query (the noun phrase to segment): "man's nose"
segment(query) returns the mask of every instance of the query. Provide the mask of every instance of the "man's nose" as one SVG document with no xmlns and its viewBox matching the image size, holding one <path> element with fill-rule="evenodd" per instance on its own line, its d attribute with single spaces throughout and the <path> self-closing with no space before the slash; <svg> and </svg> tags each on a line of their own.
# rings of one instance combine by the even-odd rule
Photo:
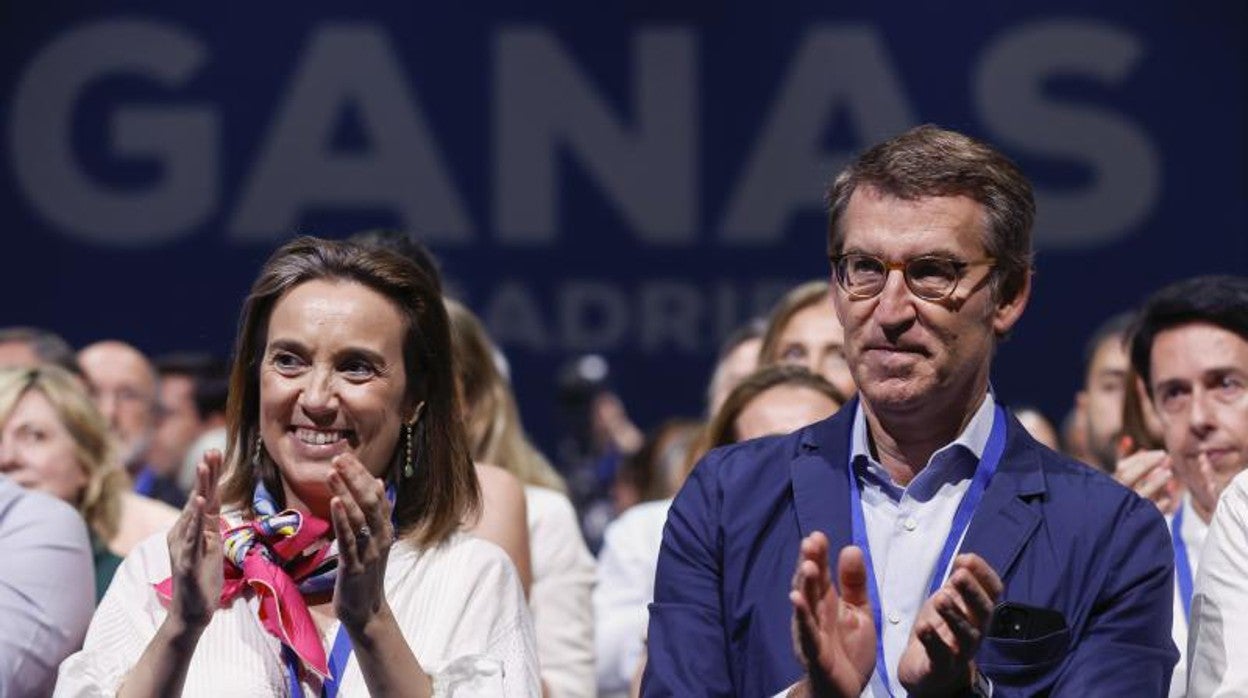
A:
<svg viewBox="0 0 1248 698">
<path fill-rule="evenodd" d="M 885 280 L 884 286 L 880 292 L 875 313 L 877 321 L 885 328 L 904 327 L 914 320 L 915 316 L 914 298 L 905 282 L 904 276 L 901 270 L 894 269 L 888 271 Z"/>
<path fill-rule="evenodd" d="M 1211 392 L 1201 389 L 1197 389 L 1192 397 L 1188 414 L 1188 422 L 1189 428 L 1194 435 L 1202 438 L 1206 436 L 1216 428 L 1216 423 L 1214 419 L 1214 408 L 1208 403 L 1212 398 Z"/>
<path fill-rule="evenodd" d="M 119 400 L 115 391 L 97 391 L 95 395 L 95 403 L 101 414 L 109 424 L 115 427 L 117 417 Z"/>
</svg>

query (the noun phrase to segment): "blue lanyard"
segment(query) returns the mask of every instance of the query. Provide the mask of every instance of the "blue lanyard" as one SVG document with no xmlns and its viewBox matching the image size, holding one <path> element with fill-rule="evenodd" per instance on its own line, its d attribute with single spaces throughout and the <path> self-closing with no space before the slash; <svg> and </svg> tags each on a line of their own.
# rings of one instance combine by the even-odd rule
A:
<svg viewBox="0 0 1248 698">
<path fill-rule="evenodd" d="M 133 491 L 139 495 L 149 496 L 154 492 L 156 476 L 149 467 L 145 466 L 139 472 L 135 478 Z"/>
<path fill-rule="evenodd" d="M 950 531 L 933 571 L 928 591 L 929 596 L 935 593 L 943 583 L 945 572 L 960 544 L 961 539 L 996 469 L 1004 449 L 1006 420 L 1003 408 L 999 405 L 995 407 L 993 424 L 985 450 L 970 485 L 955 512 Z M 866 564 L 869 597 L 877 632 L 876 669 L 886 691 L 891 697 L 892 691 L 884 653 L 881 597 L 871 555 L 859 485 L 851 460 L 848 471 L 851 505 L 852 543 L 862 550 Z"/>
<path fill-rule="evenodd" d="M 353 647 L 350 637 L 345 628 L 340 624 L 328 662 L 329 677 L 322 683 L 321 698 L 335 698 L 338 692 L 340 682 L 344 673 L 346 664 L 352 652 Z M 282 652 L 287 674 L 289 687 L 289 695 L 293 698 L 303 698 L 304 694 L 299 678 L 299 667 L 300 663 L 296 654 L 291 648 L 283 645 Z"/>
<path fill-rule="evenodd" d="M 1186 546 L 1181 534 L 1181 530 L 1185 508 L 1181 503 L 1172 518 L 1170 529 L 1175 558 L 1175 572 L 1182 608 L 1186 621 L 1190 622 L 1190 611 L 1193 595 L 1193 578 Z"/>
<path fill-rule="evenodd" d="M 353 650 L 352 642 L 344 626 L 340 624 L 328 661 L 329 677 L 322 683 L 321 698 L 336 698 L 346 664 Z M 291 698 L 304 698 L 302 687 L 299 681 L 299 659 L 292 649 L 283 644 L 282 655 L 286 668 Z M 388 483 L 385 492 L 389 504 L 393 507 L 397 494 L 395 483 Z M 398 528 L 395 515 L 392 509 L 391 522 Z"/>
</svg>

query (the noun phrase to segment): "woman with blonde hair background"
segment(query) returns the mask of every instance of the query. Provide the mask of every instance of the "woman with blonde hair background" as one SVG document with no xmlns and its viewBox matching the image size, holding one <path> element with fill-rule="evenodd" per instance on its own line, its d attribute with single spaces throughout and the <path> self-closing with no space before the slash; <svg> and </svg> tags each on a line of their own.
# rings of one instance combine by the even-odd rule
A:
<svg viewBox="0 0 1248 698">
<path fill-rule="evenodd" d="M 39 367 L 0 369 L 0 472 L 24 487 L 48 493 L 76 507 L 87 524 L 93 551 L 97 603 L 102 598 L 121 560 L 141 540 L 172 525 L 178 512 L 165 504 L 131 493 L 130 479 L 117 460 L 117 452 L 107 424 L 77 377 L 57 366 L 45 365 Z"/>
<path fill-rule="evenodd" d="M 464 305 L 449 299 L 445 302 L 449 316 L 457 386 L 462 396 L 471 454 L 475 462 L 497 465 L 519 478 L 525 485 L 532 570 L 532 585 L 529 600 L 534 620 L 544 693 L 552 697 L 595 696 L 592 609 L 590 600 L 595 577 L 595 564 L 581 535 L 575 512 L 566 494 L 567 487 L 562 478 L 525 435 L 514 396 L 502 367 L 501 356 L 478 319 Z"/>
<path fill-rule="evenodd" d="M 774 306 L 768 317 L 758 361 L 759 366 L 789 364 L 802 366 L 812 373 L 823 377 L 843 395 L 852 396 L 857 390 L 844 355 L 844 332 L 831 301 L 829 282 L 821 280 L 815 280 L 798 285 L 785 294 Z"/>
</svg>

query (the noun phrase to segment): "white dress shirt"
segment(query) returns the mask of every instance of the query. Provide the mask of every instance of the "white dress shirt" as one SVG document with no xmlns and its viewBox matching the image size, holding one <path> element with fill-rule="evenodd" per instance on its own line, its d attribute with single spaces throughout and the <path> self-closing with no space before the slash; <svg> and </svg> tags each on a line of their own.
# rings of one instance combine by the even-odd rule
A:
<svg viewBox="0 0 1248 698">
<path fill-rule="evenodd" d="M 460 698 L 482 696 L 528 697 L 541 695 L 532 625 L 516 570 L 501 548 L 459 532 L 437 547 L 422 551 L 403 540 L 391 548 L 384 581 L 386 597 L 405 638 L 423 669 L 433 678 L 434 695 Z M 170 575 L 170 563 L 165 536 L 155 536 L 143 542 L 125 560 L 91 622 L 83 650 L 69 657 L 61 666 L 55 696 L 113 696 L 167 615 L 152 586 Z M 289 687 L 279 641 L 264 629 L 257 617 L 257 598 L 247 593 L 217 611 L 199 640 L 188 669 L 183 696 L 287 696 Z M 354 653 L 347 663 L 340 685 L 340 697 L 369 695 Z M 340 625 L 335 623 L 322 639 L 328 653 Z M 320 687 L 304 680 L 304 695 L 319 695 Z"/>
<path fill-rule="evenodd" d="M 525 490 L 533 580 L 529 601 L 534 621 L 541 677 L 549 691 L 549 698 L 592 698 L 595 694 L 593 617 L 591 596 L 595 581 L 594 560 L 583 539 L 575 512 L 566 495 L 548 488 L 526 485 Z"/>
<path fill-rule="evenodd" d="M 598 658 L 598 688 L 600 698 L 619 698 L 626 696 L 644 650 L 648 619 L 648 606 L 653 600 L 655 578 L 663 530 L 673 499 L 666 499 L 637 504 L 627 509 L 606 528 L 598 562 L 598 583 L 593 595 L 595 618 L 595 642 Z"/>
<path fill-rule="evenodd" d="M 1195 583 L 1188 650 L 1188 695 L 1197 698 L 1232 696 L 1248 696 L 1248 615 L 1248 470 L 1236 476 L 1221 497 L 1211 522 L 1201 556 L 1201 567 Z"/>
<path fill-rule="evenodd" d="M 1188 627 L 1186 611 L 1179 589 L 1176 564 L 1172 635 L 1173 640 L 1180 653 L 1179 660 L 1175 667 L 1169 691 L 1170 698 L 1181 698 L 1186 695 Z M 1192 506 L 1190 493 L 1184 495 L 1182 503 L 1184 510 L 1179 535 L 1185 547 L 1189 565 L 1194 581 L 1199 569 L 1201 553 L 1208 530 L 1208 526 L 1200 517 Z M 1171 528 L 1173 524 L 1173 515 L 1166 515 L 1167 528 Z"/>
<path fill-rule="evenodd" d="M 0 696 L 41 696 L 50 693 L 60 661 L 80 647 L 94 608 L 94 581 L 92 553 L 85 524 L 79 514 L 67 504 L 45 494 L 24 489 L 5 476 L 0 476 Z"/>
<path fill-rule="evenodd" d="M 908 642 L 912 626 L 928 596 L 929 585 L 934 574 L 944 580 L 948 569 L 934 569 L 951 529 L 955 513 L 969 487 L 992 430 L 996 402 L 988 393 L 967 425 L 954 441 L 933 453 L 926 465 L 905 488 L 896 485 L 886 470 L 872 455 L 865 413 L 860 404 L 855 415 L 851 439 L 851 461 L 859 481 L 868 541 L 881 604 L 884 658 L 893 695 L 902 696 L 906 693 L 898 679 L 897 668 Z M 878 669 L 863 695 L 885 696 Z"/>
</svg>

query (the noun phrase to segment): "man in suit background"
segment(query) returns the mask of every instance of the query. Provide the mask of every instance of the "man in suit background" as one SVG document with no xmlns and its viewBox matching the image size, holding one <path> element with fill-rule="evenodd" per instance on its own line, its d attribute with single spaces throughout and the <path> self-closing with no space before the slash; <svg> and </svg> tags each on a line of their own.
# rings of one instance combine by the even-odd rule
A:
<svg viewBox="0 0 1248 698">
<path fill-rule="evenodd" d="M 845 330 L 846 356 L 861 395 L 830 419 L 793 433 L 714 451 L 700 464 L 671 507 L 661 550 L 649 631 L 650 658 L 643 686 L 645 696 L 888 695 L 1164 695 L 1177 654 L 1170 639 L 1172 556 L 1160 512 L 1103 474 L 1038 445 L 1001 407 L 989 389 L 990 364 L 998 342 L 1019 321 L 1031 293 L 1032 188 L 1015 165 L 990 146 L 959 134 L 925 125 L 872 148 L 836 177 L 830 191 L 829 250 L 836 287 L 832 302 Z"/>
</svg>

